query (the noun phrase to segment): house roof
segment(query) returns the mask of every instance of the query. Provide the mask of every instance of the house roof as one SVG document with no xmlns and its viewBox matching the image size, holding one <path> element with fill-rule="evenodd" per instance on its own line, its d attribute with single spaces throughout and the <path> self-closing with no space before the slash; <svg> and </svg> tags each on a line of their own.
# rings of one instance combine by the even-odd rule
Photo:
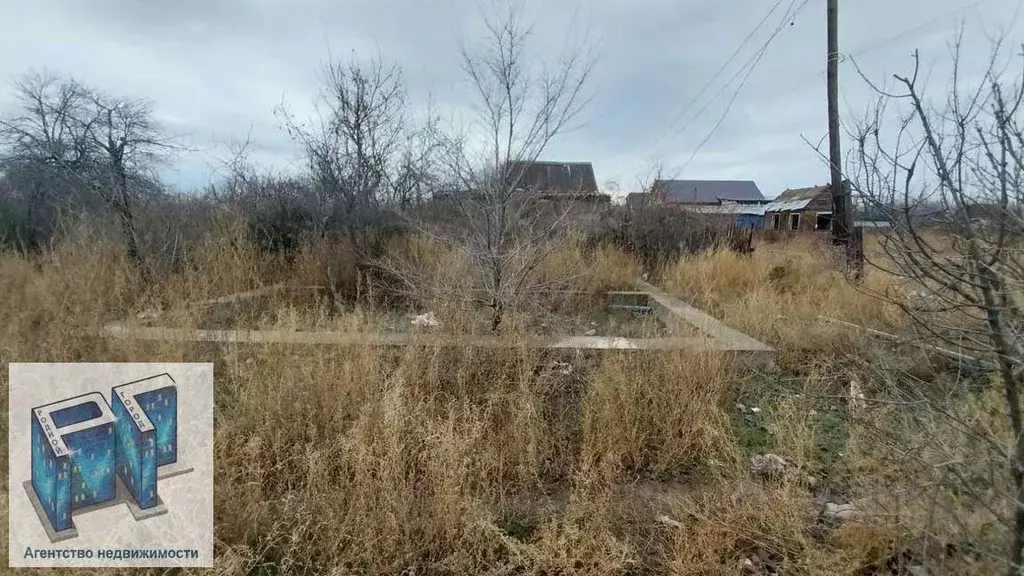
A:
<svg viewBox="0 0 1024 576">
<path fill-rule="evenodd" d="M 754 181 L 708 180 L 655 180 L 652 189 L 663 194 L 667 200 L 678 203 L 711 204 L 729 200 L 738 201 L 763 201 L 764 197 Z"/>
<path fill-rule="evenodd" d="M 509 164 L 509 172 L 514 175 L 522 174 L 513 187 L 548 192 L 557 192 L 591 194 L 599 193 L 592 162 L 562 162 L 536 161 L 532 162 L 516 161 Z"/>
<path fill-rule="evenodd" d="M 787 189 L 780 194 L 766 206 L 765 212 L 782 212 L 803 210 L 812 202 L 822 194 L 828 194 L 830 189 L 829 185 L 822 185 L 796 189 Z"/>
</svg>

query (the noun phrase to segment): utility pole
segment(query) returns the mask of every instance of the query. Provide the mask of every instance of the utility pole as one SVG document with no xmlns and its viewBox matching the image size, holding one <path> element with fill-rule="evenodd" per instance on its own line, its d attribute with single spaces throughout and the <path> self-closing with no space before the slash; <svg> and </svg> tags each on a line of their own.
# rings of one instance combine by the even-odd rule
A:
<svg viewBox="0 0 1024 576">
<path fill-rule="evenodd" d="M 849 187 L 843 181 L 840 136 L 838 81 L 839 56 L 838 41 L 838 0 L 827 0 L 827 86 L 829 153 L 831 183 L 833 243 L 842 247 L 848 265 L 857 266 L 859 249 L 853 243 L 853 213 Z"/>
</svg>

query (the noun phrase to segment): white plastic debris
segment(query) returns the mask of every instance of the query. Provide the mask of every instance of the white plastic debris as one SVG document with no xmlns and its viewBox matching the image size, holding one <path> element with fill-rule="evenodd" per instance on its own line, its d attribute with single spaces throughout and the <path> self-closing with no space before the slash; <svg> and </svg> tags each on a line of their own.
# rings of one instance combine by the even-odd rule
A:
<svg viewBox="0 0 1024 576">
<path fill-rule="evenodd" d="M 858 382 L 855 380 L 851 380 L 849 389 L 850 403 L 850 410 L 863 410 L 865 406 L 865 397 Z"/>
<path fill-rule="evenodd" d="M 416 326 L 431 327 L 435 327 L 441 325 L 432 311 L 412 317 L 411 323 Z"/>
<path fill-rule="evenodd" d="M 567 376 L 573 374 L 573 366 L 568 362 L 557 361 L 553 363 L 553 368 L 561 374 Z"/>
<path fill-rule="evenodd" d="M 681 528 L 683 524 L 665 515 L 660 515 L 656 517 L 656 521 L 663 525 L 668 526 L 674 528 Z"/>
<path fill-rule="evenodd" d="M 856 505 L 851 503 L 845 504 L 839 504 L 830 502 L 825 505 L 822 515 L 826 517 L 847 521 L 855 519 L 858 511 Z"/>
<path fill-rule="evenodd" d="M 767 478 L 779 478 L 786 470 L 788 463 L 784 458 L 775 454 L 767 453 L 769 454 L 756 455 L 751 458 L 751 468 L 753 473 L 759 476 Z"/>
<path fill-rule="evenodd" d="M 592 329 L 590 330 L 589 330 L 584 334 L 587 336 L 595 336 L 597 332 L 596 330 Z"/>
</svg>

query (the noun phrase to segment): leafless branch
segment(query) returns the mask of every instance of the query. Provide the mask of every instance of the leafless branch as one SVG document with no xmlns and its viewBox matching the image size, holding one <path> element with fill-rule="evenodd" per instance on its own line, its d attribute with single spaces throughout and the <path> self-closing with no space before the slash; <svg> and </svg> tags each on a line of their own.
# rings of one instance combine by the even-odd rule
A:
<svg viewBox="0 0 1024 576">
<path fill-rule="evenodd" d="M 1020 258 L 1024 240 L 1020 147 L 1024 139 L 1019 114 L 1024 88 L 1024 75 L 1009 81 L 998 65 L 1003 41 L 996 40 L 980 84 L 966 91 L 961 64 L 963 32 L 951 43 L 952 83 L 942 108 L 935 108 L 919 85 L 920 57 L 915 52 L 913 74 L 893 76 L 901 92 L 885 92 L 872 82 L 881 99 L 875 114 L 854 133 L 857 146 L 852 165 L 857 192 L 890 218 L 892 228 L 881 244 L 887 261 L 879 266 L 894 271 L 930 303 L 926 306 L 909 305 L 906 290 L 882 296 L 899 305 L 931 338 L 980 355 L 985 363 L 994 367 L 1005 395 L 1009 424 L 1016 441 L 1005 455 L 1016 492 L 1009 499 L 1010 519 L 1005 522 L 1010 531 L 1009 574 L 1014 574 L 1024 562 L 1024 430 L 1020 402 L 1020 389 L 1024 372 L 1023 319 L 1020 300 L 1024 279 Z M 893 134 L 882 134 L 887 117 L 885 106 L 892 102 L 906 103 Z M 997 505 L 990 510 L 994 515 L 1001 509 Z"/>
<path fill-rule="evenodd" d="M 451 215 L 440 222 L 419 222 L 417 227 L 424 234 L 463 253 L 473 264 L 476 284 L 487 294 L 494 329 L 498 328 L 506 311 L 516 308 L 538 291 L 551 288 L 554 280 L 539 280 L 537 273 L 546 256 L 564 241 L 574 197 L 580 190 L 560 190 L 562 202 L 541 199 L 546 190 L 534 190 L 524 183 L 526 174 L 555 137 L 569 129 L 588 101 L 585 90 L 593 65 L 583 48 L 574 46 L 552 65 L 534 67 L 528 52 L 533 30 L 515 3 L 503 4 L 499 13 L 485 18 L 486 37 L 480 45 L 463 45 L 461 52 L 462 66 L 476 97 L 479 140 L 452 134 L 442 139 L 440 164 L 447 175 L 446 189 L 436 196 L 439 206 Z"/>
</svg>

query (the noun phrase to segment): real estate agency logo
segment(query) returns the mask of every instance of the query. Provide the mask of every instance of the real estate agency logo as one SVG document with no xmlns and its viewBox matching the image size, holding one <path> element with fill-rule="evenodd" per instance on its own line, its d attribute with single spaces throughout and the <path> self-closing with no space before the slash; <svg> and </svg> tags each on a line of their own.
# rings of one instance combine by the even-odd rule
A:
<svg viewBox="0 0 1024 576">
<path fill-rule="evenodd" d="M 136 521 L 164 514 L 168 511 L 158 494 L 157 469 L 176 464 L 178 460 L 178 389 L 173 377 L 165 373 L 111 388 L 109 404 L 101 392 L 94 392 L 31 408 L 31 481 L 26 490 L 51 542 L 61 541 L 78 536 L 72 515 L 125 502 Z"/>
</svg>

